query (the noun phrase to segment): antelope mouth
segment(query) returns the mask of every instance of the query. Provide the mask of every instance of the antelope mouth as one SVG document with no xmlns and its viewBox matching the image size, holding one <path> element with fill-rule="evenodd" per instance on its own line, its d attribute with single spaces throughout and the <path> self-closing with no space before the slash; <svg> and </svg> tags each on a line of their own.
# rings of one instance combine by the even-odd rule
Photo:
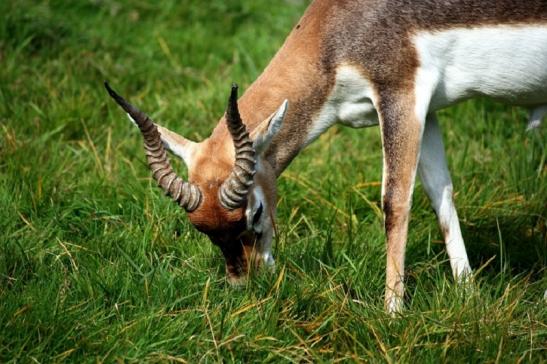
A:
<svg viewBox="0 0 547 364">
<path fill-rule="evenodd" d="M 234 287 L 245 285 L 249 277 L 265 268 L 272 268 L 274 265 L 274 260 L 269 252 L 263 252 L 262 245 L 260 241 L 260 234 L 250 233 L 244 233 L 239 239 L 239 244 L 230 248 L 221 248 L 225 258 L 226 276 L 228 282 Z"/>
</svg>

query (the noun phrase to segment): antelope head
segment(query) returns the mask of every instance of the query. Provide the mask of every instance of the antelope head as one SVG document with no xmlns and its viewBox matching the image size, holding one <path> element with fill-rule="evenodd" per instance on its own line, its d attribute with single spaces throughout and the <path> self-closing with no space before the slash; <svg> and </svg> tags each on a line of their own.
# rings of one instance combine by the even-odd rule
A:
<svg viewBox="0 0 547 364">
<path fill-rule="evenodd" d="M 243 283 L 251 267 L 257 267 L 261 265 L 272 266 L 274 262 L 270 252 L 273 235 L 276 201 L 276 176 L 273 169 L 262 155 L 279 130 L 286 112 L 288 103 L 284 101 L 277 111 L 261 123 L 250 133 L 241 118 L 238 108 L 238 86 L 233 84 L 225 114 L 220 123 L 225 125 L 227 130 L 226 137 L 211 137 L 199 143 L 190 141 L 156 124 L 144 113 L 129 103 L 105 83 L 106 88 L 112 98 L 123 108 L 130 118 L 139 128 L 144 138 L 144 146 L 149 167 L 160 188 L 180 206 L 185 209 L 192 224 L 201 232 L 206 234 L 214 244 L 220 248 L 225 259 L 227 277 L 230 283 L 237 284 Z M 183 159 L 188 169 L 188 181 L 184 181 L 171 167 L 165 147 Z"/>
</svg>

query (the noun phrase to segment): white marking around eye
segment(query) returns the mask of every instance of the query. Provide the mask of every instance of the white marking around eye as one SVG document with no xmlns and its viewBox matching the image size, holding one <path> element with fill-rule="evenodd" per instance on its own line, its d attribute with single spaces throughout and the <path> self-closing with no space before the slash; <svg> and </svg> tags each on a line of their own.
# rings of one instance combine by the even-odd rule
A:
<svg viewBox="0 0 547 364">
<path fill-rule="evenodd" d="M 248 230 L 252 230 L 258 233 L 263 233 L 263 222 L 266 215 L 265 207 L 266 207 L 265 197 L 262 188 L 259 186 L 254 186 L 249 197 L 249 202 L 248 206 L 246 210 L 247 228 Z M 253 225 L 254 216 L 261 204 L 263 208 L 262 214 L 257 223 Z"/>
</svg>

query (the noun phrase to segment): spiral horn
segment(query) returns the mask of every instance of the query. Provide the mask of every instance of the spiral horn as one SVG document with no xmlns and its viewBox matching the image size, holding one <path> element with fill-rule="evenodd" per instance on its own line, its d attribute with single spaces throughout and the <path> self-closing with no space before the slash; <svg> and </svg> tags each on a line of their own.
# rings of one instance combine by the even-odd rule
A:
<svg viewBox="0 0 547 364">
<path fill-rule="evenodd" d="M 256 152 L 248 132 L 240 117 L 237 101 L 238 93 L 238 84 L 232 84 L 231 94 L 228 103 L 226 114 L 226 122 L 234 144 L 235 152 L 235 161 L 234 166 L 229 176 L 220 187 L 219 194 L 220 202 L 226 209 L 234 209 L 243 206 L 246 200 L 249 190 L 253 183 L 253 178 L 256 171 Z"/>
<path fill-rule="evenodd" d="M 177 175 L 170 164 L 166 151 L 161 140 L 160 135 L 154 122 L 144 113 L 129 103 L 112 89 L 106 81 L 104 85 L 109 94 L 126 112 L 138 126 L 144 138 L 144 146 L 148 164 L 152 172 L 154 178 L 163 191 L 188 212 L 191 212 L 197 208 L 201 202 L 202 196 L 201 192 L 197 186 L 185 181 Z"/>
</svg>

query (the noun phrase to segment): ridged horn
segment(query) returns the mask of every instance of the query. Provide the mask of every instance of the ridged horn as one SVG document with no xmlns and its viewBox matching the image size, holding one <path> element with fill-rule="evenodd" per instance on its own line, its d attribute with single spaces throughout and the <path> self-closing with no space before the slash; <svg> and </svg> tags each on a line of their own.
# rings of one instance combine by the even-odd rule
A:
<svg viewBox="0 0 547 364">
<path fill-rule="evenodd" d="M 235 152 L 235 163 L 230 175 L 224 182 L 219 191 L 219 196 L 221 204 L 228 209 L 234 209 L 243 206 L 246 200 L 249 190 L 253 183 L 253 179 L 255 172 L 256 161 L 255 157 L 256 153 L 252 141 L 246 128 L 242 121 L 239 113 L 237 101 L 238 95 L 238 88 L 237 84 L 232 84 L 231 94 L 228 103 L 226 114 L 226 122 L 234 144 Z"/>
<path fill-rule="evenodd" d="M 170 164 L 169 159 L 165 150 L 156 126 L 152 120 L 144 113 L 129 103 L 112 89 L 106 81 L 104 84 L 109 94 L 124 110 L 138 126 L 144 138 L 144 146 L 148 164 L 152 172 L 153 176 L 163 191 L 188 212 L 195 210 L 199 205 L 202 198 L 202 194 L 198 187 L 185 181 L 176 174 Z"/>
</svg>

